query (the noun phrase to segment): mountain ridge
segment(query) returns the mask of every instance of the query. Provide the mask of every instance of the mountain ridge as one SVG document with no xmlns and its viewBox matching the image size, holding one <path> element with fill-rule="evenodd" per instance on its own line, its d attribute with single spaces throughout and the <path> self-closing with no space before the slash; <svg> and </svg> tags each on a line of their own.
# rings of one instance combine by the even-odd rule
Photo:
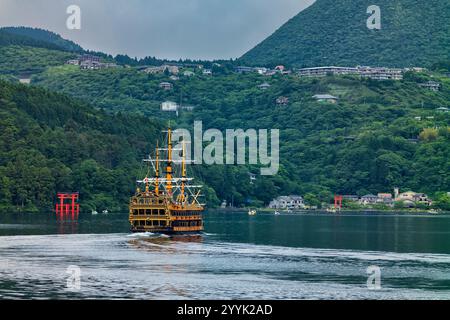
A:
<svg viewBox="0 0 450 320">
<path fill-rule="evenodd" d="M 17 27 L 4 27 L 0 28 L 0 45 L 27 45 L 46 48 L 79 53 L 84 52 L 84 50 L 81 46 L 70 40 L 64 39 L 58 34 L 51 31 L 39 28 L 34 28 L 22 26 Z"/>
<path fill-rule="evenodd" d="M 425 2 L 419 2 L 411 0 L 380 0 L 376 1 L 362 0 L 343 0 L 339 1 L 325 0 L 317 0 L 316 2 L 291 19 L 258 45 L 243 55 L 239 60 L 243 64 L 258 65 L 272 65 L 281 63 L 299 67 L 310 67 L 328 65 L 344 66 L 349 65 L 366 65 L 396 67 L 429 66 L 440 61 L 450 60 L 450 3 L 442 0 L 432 0 Z M 375 3 L 380 7 L 381 15 L 381 30 L 369 30 L 366 24 L 368 17 L 367 8 Z"/>
</svg>

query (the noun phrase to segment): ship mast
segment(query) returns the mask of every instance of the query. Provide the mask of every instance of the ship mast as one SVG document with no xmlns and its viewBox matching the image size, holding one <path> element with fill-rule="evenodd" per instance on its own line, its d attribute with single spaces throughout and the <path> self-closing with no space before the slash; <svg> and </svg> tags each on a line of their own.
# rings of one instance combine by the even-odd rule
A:
<svg viewBox="0 0 450 320">
<path fill-rule="evenodd" d="M 166 169 L 166 189 L 168 194 L 171 195 L 172 193 L 172 173 L 173 175 L 172 166 L 172 134 L 171 129 L 169 126 L 168 133 L 168 157 Z"/>
<path fill-rule="evenodd" d="M 148 193 L 149 191 L 149 180 L 148 178 L 150 170 L 150 166 L 151 165 L 147 164 L 147 172 L 146 176 L 144 180 L 145 186 L 145 193 Z"/>
<path fill-rule="evenodd" d="M 170 128 L 166 131 L 168 134 L 167 148 L 159 148 L 159 141 L 157 141 L 156 152 L 156 159 L 152 159 L 150 155 L 148 159 L 142 160 L 152 164 L 154 171 L 154 177 L 148 178 L 148 173 L 144 180 L 139 180 L 136 182 L 145 184 L 145 192 L 149 193 L 149 184 L 154 185 L 154 193 L 157 197 L 162 194 L 172 197 L 175 189 L 176 197 L 175 202 L 182 205 L 182 206 L 200 204 L 198 198 L 200 195 L 200 190 L 195 194 L 193 188 L 200 188 L 203 186 L 190 185 L 188 182 L 194 179 L 187 177 L 187 163 L 192 161 L 190 160 L 186 160 L 186 143 L 183 139 L 182 149 L 174 149 L 172 139 L 172 130 Z M 174 177 L 174 163 L 181 163 L 181 177 Z M 175 151 L 182 151 L 182 160 L 174 160 L 172 152 Z M 161 152 L 163 150 L 167 151 L 167 160 L 161 158 Z M 161 167 L 160 162 L 168 163 L 165 166 Z M 163 171 L 165 173 L 165 177 L 160 176 Z M 140 192 L 139 187 L 136 192 Z"/>
<path fill-rule="evenodd" d="M 157 142 L 156 155 L 155 172 L 155 194 L 158 195 L 159 195 L 159 142 Z"/>
<path fill-rule="evenodd" d="M 183 139 L 182 159 L 182 170 L 181 189 L 181 203 L 184 203 L 185 201 L 185 187 L 186 171 L 185 152 L 185 144 Z"/>
</svg>

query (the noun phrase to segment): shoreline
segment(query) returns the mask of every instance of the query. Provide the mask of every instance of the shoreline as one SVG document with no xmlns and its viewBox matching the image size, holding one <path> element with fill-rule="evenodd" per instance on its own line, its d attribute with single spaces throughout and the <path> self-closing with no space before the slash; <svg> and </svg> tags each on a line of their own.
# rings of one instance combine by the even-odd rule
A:
<svg viewBox="0 0 450 320">
<path fill-rule="evenodd" d="M 287 212 L 284 210 L 278 210 L 282 214 L 321 214 L 336 215 L 350 213 L 362 215 L 367 214 L 389 214 L 394 215 L 413 214 L 420 215 L 439 216 L 450 215 L 450 211 L 446 211 L 430 212 L 427 210 L 401 209 L 391 209 L 387 210 L 377 209 L 344 209 L 334 212 L 327 211 L 326 209 L 301 209 L 299 210 L 294 210 Z M 247 213 L 250 209 L 255 210 L 259 213 L 269 213 L 273 214 L 277 210 L 275 209 L 265 208 L 243 207 L 241 208 L 206 208 L 205 212 L 241 213 Z M 31 212 L 23 211 L 19 212 L 7 211 L 0 211 L 0 216 L 11 216 L 30 215 L 28 216 L 37 215 L 45 215 L 52 216 L 56 215 L 55 213 L 49 214 L 49 212 Z M 80 212 L 80 215 L 85 216 L 128 216 L 128 212 L 110 212 L 106 214 L 99 213 L 98 215 L 93 215 L 88 212 Z"/>
<path fill-rule="evenodd" d="M 292 210 L 291 212 L 287 212 L 283 210 L 278 211 L 282 214 L 326 214 L 333 215 L 346 214 L 351 213 L 361 215 L 369 214 L 402 215 L 407 215 L 405 214 L 414 215 L 418 215 L 441 216 L 450 215 L 450 211 L 430 212 L 426 210 L 391 209 L 393 210 L 369 209 L 342 209 L 338 211 L 334 212 L 330 212 L 325 209 L 308 209 L 310 210 L 305 209 L 303 210 Z M 213 208 L 207 210 L 209 211 L 214 212 L 235 213 L 239 213 L 246 212 L 251 208 L 244 208 Z M 252 208 L 258 212 L 265 213 L 273 213 L 276 209 L 262 208 Z"/>
</svg>

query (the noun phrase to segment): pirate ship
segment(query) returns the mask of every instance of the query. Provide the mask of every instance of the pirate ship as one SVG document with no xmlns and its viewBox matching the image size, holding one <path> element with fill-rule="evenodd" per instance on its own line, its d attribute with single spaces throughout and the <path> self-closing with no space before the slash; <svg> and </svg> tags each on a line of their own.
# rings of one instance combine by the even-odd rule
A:
<svg viewBox="0 0 450 320">
<path fill-rule="evenodd" d="M 203 229 L 203 217 L 204 205 L 199 202 L 201 195 L 201 186 L 197 186 L 190 184 L 193 178 L 187 177 L 187 171 L 186 164 L 193 162 L 186 160 L 185 141 L 181 150 L 174 149 L 172 145 L 172 131 L 169 127 L 167 131 L 167 148 L 161 148 L 157 145 L 154 159 L 150 154 L 144 161 L 147 165 L 147 173 L 144 179 L 137 181 L 138 185 L 135 195 L 131 197 L 129 208 L 129 219 L 132 232 L 146 232 L 171 234 L 186 233 L 200 233 Z M 174 159 L 174 152 L 182 152 L 180 160 Z M 154 173 L 152 177 L 148 177 L 152 171 Z"/>
</svg>

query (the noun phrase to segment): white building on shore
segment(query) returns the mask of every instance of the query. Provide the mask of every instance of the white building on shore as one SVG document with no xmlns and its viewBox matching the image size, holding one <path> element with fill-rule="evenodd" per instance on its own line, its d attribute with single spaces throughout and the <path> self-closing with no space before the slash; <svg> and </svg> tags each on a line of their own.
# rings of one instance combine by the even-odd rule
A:
<svg viewBox="0 0 450 320">
<path fill-rule="evenodd" d="M 280 196 L 270 202 L 269 207 L 269 208 L 274 209 L 301 209 L 305 208 L 304 200 L 301 196 L 295 195 L 291 195 L 289 196 Z"/>
</svg>

